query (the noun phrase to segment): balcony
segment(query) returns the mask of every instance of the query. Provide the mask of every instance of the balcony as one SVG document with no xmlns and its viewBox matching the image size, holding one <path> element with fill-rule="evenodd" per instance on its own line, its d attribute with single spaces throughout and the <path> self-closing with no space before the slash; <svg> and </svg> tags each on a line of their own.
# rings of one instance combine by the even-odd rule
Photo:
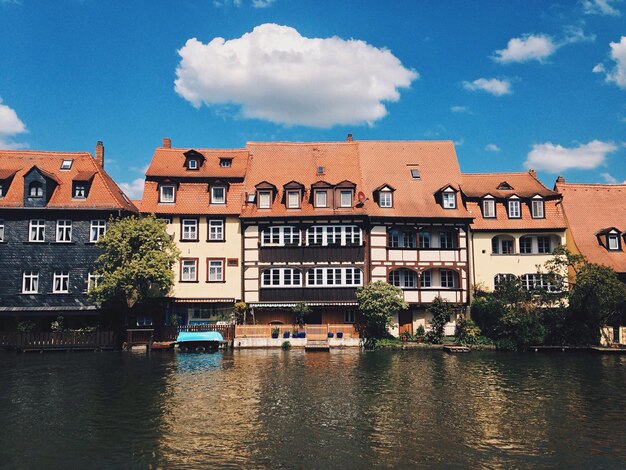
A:
<svg viewBox="0 0 626 470">
<path fill-rule="evenodd" d="M 332 287 L 314 288 L 310 287 L 290 288 L 264 288 L 259 289 L 259 301 L 264 302 L 294 302 L 317 301 L 356 301 L 356 287 Z"/>
<path fill-rule="evenodd" d="M 365 251 L 364 246 L 352 246 L 330 245 L 328 246 L 261 246 L 259 250 L 259 260 L 262 262 L 330 262 L 364 262 L 365 256 Z"/>
</svg>

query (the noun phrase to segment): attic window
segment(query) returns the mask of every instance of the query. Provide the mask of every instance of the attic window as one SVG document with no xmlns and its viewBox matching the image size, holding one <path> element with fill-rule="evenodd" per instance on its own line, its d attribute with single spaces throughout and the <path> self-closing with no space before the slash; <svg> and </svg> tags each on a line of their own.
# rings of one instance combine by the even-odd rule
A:
<svg viewBox="0 0 626 470">
<path fill-rule="evenodd" d="M 232 159 L 224 158 L 220 158 L 220 167 L 227 168 L 231 167 L 232 161 Z"/>
<path fill-rule="evenodd" d="M 3 184 L 0 183 L 0 198 L 4 197 L 4 188 Z"/>
<path fill-rule="evenodd" d="M 318 166 L 317 169 L 317 174 L 324 174 L 325 171 L 325 167 L 323 166 Z"/>
<path fill-rule="evenodd" d="M 505 182 L 501 182 L 497 188 L 499 190 L 513 190 L 513 186 L 512 188 L 505 180 Z"/>
<path fill-rule="evenodd" d="M 86 183 L 82 182 L 76 182 L 74 183 L 73 194 L 73 198 L 76 199 L 82 199 L 86 198 L 87 189 L 86 187 Z"/>
<path fill-rule="evenodd" d="M 196 159 L 189 159 L 188 162 L 188 167 L 186 167 L 190 170 L 197 170 L 198 168 L 198 160 Z"/>
<path fill-rule="evenodd" d="M 415 169 L 410 169 L 411 177 L 416 180 L 422 179 L 421 178 L 419 170 L 420 169 L 413 168 Z"/>
<path fill-rule="evenodd" d="M 615 234 L 608 234 L 607 237 L 607 244 L 608 250 L 615 251 L 619 250 L 620 248 L 620 244 L 619 235 Z"/>
<path fill-rule="evenodd" d="M 70 170 L 72 166 L 73 160 L 69 159 L 65 159 L 67 160 L 63 160 L 60 169 L 63 170 Z"/>
<path fill-rule="evenodd" d="M 34 181 L 36 182 L 31 182 L 29 186 L 29 197 L 43 197 L 43 186 L 41 182 L 40 182 Z"/>
</svg>

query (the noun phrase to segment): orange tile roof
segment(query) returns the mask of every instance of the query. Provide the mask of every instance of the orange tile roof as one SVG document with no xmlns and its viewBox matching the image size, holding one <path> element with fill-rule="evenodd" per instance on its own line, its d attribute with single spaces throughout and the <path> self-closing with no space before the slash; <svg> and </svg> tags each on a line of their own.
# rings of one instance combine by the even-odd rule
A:
<svg viewBox="0 0 626 470">
<path fill-rule="evenodd" d="M 241 215 L 245 217 L 290 217 L 339 215 L 365 215 L 365 209 L 356 207 L 335 209 L 329 208 L 314 208 L 310 201 L 311 185 L 319 181 L 323 181 L 336 185 L 346 180 L 356 184 L 355 195 L 363 190 L 359 167 L 358 146 L 357 142 L 315 142 L 307 143 L 273 142 L 261 143 L 251 142 L 246 145 L 250 153 L 250 159 L 245 181 L 245 193 L 256 193 L 256 185 L 265 181 L 277 187 L 278 193 L 270 209 L 258 209 L 256 204 L 244 204 Z M 288 209 L 283 201 L 284 185 L 295 180 L 305 187 L 300 209 Z M 323 174 L 316 173 L 319 166 L 325 167 Z"/>
<path fill-rule="evenodd" d="M 0 208 L 19 208 L 24 207 L 24 176 L 35 166 L 43 173 L 48 175 L 59 183 L 45 208 L 70 209 L 105 209 L 124 210 L 134 212 L 138 209 L 131 203 L 117 185 L 106 172 L 95 160 L 89 152 L 56 152 L 24 150 L 0 150 L 0 176 L 10 177 L 10 173 L 15 173 L 7 193 L 0 200 Z M 86 199 L 72 199 L 72 182 L 78 174 L 95 174 Z M 61 162 L 69 159 L 74 160 L 70 170 L 60 170 Z"/>
<path fill-rule="evenodd" d="M 475 219 L 472 225 L 473 230 L 563 230 L 567 227 L 560 202 L 560 195 L 544 186 L 532 172 L 516 172 L 514 173 L 496 173 L 462 174 L 461 190 L 466 200 L 467 209 Z M 544 212 L 545 218 L 533 220 L 528 202 L 535 194 L 544 197 Z M 494 196 L 496 204 L 496 218 L 482 218 L 481 199 L 488 194 Z M 514 195 L 518 196 L 521 200 L 521 219 L 509 219 L 505 199 Z M 499 185 L 505 182 L 514 189 L 508 190 L 498 190 Z"/>
<path fill-rule="evenodd" d="M 368 200 L 365 204 L 366 212 L 372 216 L 397 217 L 462 218 L 472 217 L 462 205 L 457 195 L 457 209 L 445 209 L 436 200 L 435 195 L 437 191 L 448 186 L 458 189 L 461 179 L 461 175 L 453 141 L 355 141 L 358 146 L 359 158 L 365 193 Z M 394 188 L 392 208 L 381 208 L 374 200 L 373 192 L 385 184 Z M 420 179 L 414 179 L 411 175 L 410 169 L 419 169 Z"/>
<path fill-rule="evenodd" d="M 146 177 L 174 177 L 197 178 L 243 178 L 246 171 L 248 152 L 246 149 L 200 149 L 178 148 L 157 148 L 154 153 L 152 160 L 146 172 Z M 194 150 L 204 156 L 206 160 L 197 170 L 189 170 L 184 166 L 185 160 L 184 153 L 190 150 Z M 231 167 L 220 167 L 220 158 L 232 159 Z"/>
<path fill-rule="evenodd" d="M 622 236 L 622 251 L 610 251 L 600 245 L 596 233 L 607 227 L 615 227 L 623 233 L 626 232 L 626 185 L 586 184 L 574 184 L 557 181 L 555 187 L 563 196 L 563 204 L 568 226 L 577 248 L 590 262 L 608 266 L 621 273 L 626 272 L 626 242 Z"/>
</svg>

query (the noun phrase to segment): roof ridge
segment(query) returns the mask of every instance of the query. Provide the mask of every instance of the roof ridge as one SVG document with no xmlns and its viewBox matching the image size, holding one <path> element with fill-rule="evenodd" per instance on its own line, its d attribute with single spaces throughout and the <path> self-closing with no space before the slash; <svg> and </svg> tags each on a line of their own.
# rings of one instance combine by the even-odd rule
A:
<svg viewBox="0 0 626 470">
<path fill-rule="evenodd" d="M 618 183 L 614 184 L 604 183 L 575 183 L 561 182 L 557 182 L 556 185 L 559 186 L 576 186 L 581 187 L 585 186 L 590 187 L 597 187 L 609 189 L 620 187 L 626 187 L 626 183 Z"/>
<path fill-rule="evenodd" d="M 4 153 L 11 154 L 17 154 L 14 156 L 21 156 L 18 154 L 41 155 L 56 155 L 60 156 L 65 155 L 79 155 L 86 156 L 88 155 L 92 157 L 90 152 L 77 152 L 55 151 L 50 151 L 28 150 L 18 150 L 4 149 L 0 150 L 0 154 Z"/>
</svg>

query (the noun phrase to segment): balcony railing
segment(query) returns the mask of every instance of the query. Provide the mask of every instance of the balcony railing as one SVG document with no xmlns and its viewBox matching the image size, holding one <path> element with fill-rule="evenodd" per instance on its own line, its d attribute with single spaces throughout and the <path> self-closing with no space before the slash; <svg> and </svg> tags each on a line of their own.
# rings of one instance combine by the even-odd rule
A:
<svg viewBox="0 0 626 470">
<path fill-rule="evenodd" d="M 274 301 L 294 302 L 309 301 L 356 301 L 356 287 L 339 287 L 317 288 L 306 287 L 302 288 L 261 288 L 259 292 L 259 300 L 263 302 Z"/>
<path fill-rule="evenodd" d="M 365 258 L 365 250 L 363 246 L 343 246 L 339 245 L 319 246 L 283 246 L 279 247 L 271 246 L 261 246 L 259 252 L 259 260 L 262 262 L 287 262 L 291 261 L 310 262 L 363 262 Z"/>
<path fill-rule="evenodd" d="M 244 337 L 251 338 L 270 338 L 275 327 L 279 329 L 279 338 L 283 338 L 285 333 L 292 335 L 294 331 L 305 332 L 308 339 L 326 339 L 329 333 L 333 333 L 333 337 L 336 337 L 338 332 L 343 333 L 343 338 L 359 338 L 360 336 L 354 324 L 311 324 L 300 327 L 296 325 L 237 325 L 235 328 L 235 337 L 240 338 Z"/>
</svg>

